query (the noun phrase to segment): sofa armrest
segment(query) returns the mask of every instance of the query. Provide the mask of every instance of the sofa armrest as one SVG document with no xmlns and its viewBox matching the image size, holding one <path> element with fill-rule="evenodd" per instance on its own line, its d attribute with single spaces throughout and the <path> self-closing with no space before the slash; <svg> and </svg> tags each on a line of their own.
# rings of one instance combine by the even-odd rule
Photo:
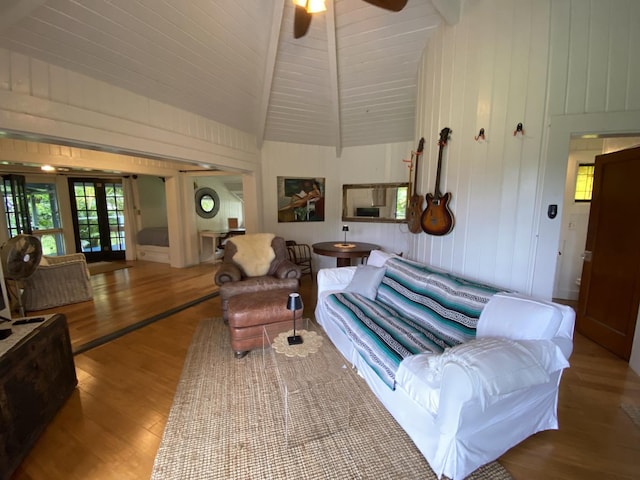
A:
<svg viewBox="0 0 640 480">
<path fill-rule="evenodd" d="M 352 279 L 357 267 L 353 266 L 354 267 L 344 267 L 324 268 L 319 270 L 317 276 L 317 293 L 319 298 L 324 293 L 344 290 L 348 286 Z"/>
</svg>

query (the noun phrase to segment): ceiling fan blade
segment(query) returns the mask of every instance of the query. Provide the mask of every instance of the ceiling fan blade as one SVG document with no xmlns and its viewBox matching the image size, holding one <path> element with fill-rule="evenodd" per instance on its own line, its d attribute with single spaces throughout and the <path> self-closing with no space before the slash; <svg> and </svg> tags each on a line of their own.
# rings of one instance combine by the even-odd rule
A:
<svg viewBox="0 0 640 480">
<path fill-rule="evenodd" d="M 305 35 L 309 28 L 312 17 L 312 15 L 306 11 L 306 9 L 297 5 L 295 6 L 294 29 L 294 38 L 299 38 Z"/>
<path fill-rule="evenodd" d="M 368 3 L 384 9 L 396 12 L 401 11 L 406 5 L 408 0 L 363 0 Z"/>
</svg>

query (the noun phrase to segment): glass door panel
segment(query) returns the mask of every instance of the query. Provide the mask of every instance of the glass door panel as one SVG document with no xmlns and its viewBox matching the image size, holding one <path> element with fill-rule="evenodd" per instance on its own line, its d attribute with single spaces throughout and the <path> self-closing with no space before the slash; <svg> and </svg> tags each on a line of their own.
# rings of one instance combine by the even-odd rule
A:
<svg viewBox="0 0 640 480">
<path fill-rule="evenodd" d="M 89 261 L 125 259 L 124 224 L 124 199 L 122 185 L 118 180 L 108 180 L 84 178 L 69 179 L 72 207 L 74 215 L 76 248 L 84 253 Z"/>
</svg>

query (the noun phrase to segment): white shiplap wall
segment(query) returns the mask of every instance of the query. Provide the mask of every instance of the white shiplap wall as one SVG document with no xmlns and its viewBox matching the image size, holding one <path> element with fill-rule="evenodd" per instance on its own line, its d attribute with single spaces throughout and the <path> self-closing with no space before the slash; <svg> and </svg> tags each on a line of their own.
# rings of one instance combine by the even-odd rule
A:
<svg viewBox="0 0 640 480">
<path fill-rule="evenodd" d="M 240 131 L 191 113 L 71 71 L 4 49 L 0 49 L 0 124 L 2 128 L 56 139 L 71 140 L 75 143 L 102 146 L 116 146 L 123 150 L 155 155 L 165 158 L 196 161 L 233 169 L 254 171 L 258 156 L 255 136 Z"/>
<path fill-rule="evenodd" d="M 262 220 L 264 231 L 273 232 L 286 238 L 309 244 L 317 242 L 343 239 L 341 214 L 342 202 L 342 185 L 354 183 L 408 182 L 408 168 L 402 160 L 410 157 L 411 149 L 416 147 L 408 142 L 361 147 L 348 147 L 343 149 L 341 157 L 336 157 L 335 148 L 276 142 L 265 142 L 262 151 L 263 177 Z M 318 177 L 325 178 L 326 193 L 325 222 L 293 222 L 279 223 L 277 219 L 277 176 L 292 177 Z M 348 224 L 350 228 L 348 239 L 379 244 L 386 250 L 407 253 L 409 235 L 406 224 L 389 224 L 353 222 Z M 314 268 L 335 266 L 335 259 L 314 255 Z"/>
<path fill-rule="evenodd" d="M 584 0 L 547 1 L 478 0 L 466 3 L 460 23 L 453 27 L 444 26 L 425 51 L 418 105 L 418 135 L 424 134 L 428 141 L 424 159 L 431 159 L 430 169 L 421 173 L 421 191 L 433 191 L 438 133 L 444 125 L 453 129 L 451 140 L 445 151 L 442 190 L 452 192 L 457 227 L 446 237 L 412 236 L 411 256 L 471 277 L 529 293 L 550 297 L 554 282 L 561 213 L 554 221 L 546 218 L 547 203 L 558 203 L 561 208 L 566 174 L 567 157 L 547 156 L 548 123 L 551 115 L 639 109 L 640 91 L 633 86 L 640 83 L 640 72 L 635 48 L 639 43 L 640 2 L 618 0 L 612 5 Z M 481 127 L 486 129 L 486 142 L 476 142 L 473 138 Z M 514 136 L 513 132 L 518 122 L 524 123 L 525 135 Z"/>
<path fill-rule="evenodd" d="M 419 101 L 419 135 L 425 135 L 426 143 L 420 186 L 422 193 L 434 191 L 439 132 L 445 126 L 453 130 L 449 143 L 444 149 L 441 190 L 453 194 L 452 208 L 457 222 L 453 232 L 444 237 L 434 237 L 423 234 L 413 237 L 413 257 L 473 278 L 518 289 L 526 289 L 528 278 L 522 273 L 529 270 L 534 239 L 535 193 L 542 145 L 546 74 L 548 9 L 539 2 L 481 1 L 467 3 L 461 22 L 456 27 L 443 27 L 427 48 L 424 58 L 421 93 Z M 512 135 L 518 123 L 523 123 L 525 135 Z M 485 129 L 486 141 L 474 140 L 481 127 Z"/>
<path fill-rule="evenodd" d="M 119 152 L 139 153 L 165 159 L 197 162 L 252 174 L 259 169 L 259 154 L 254 136 L 191 113 L 68 70 L 8 50 L 0 49 L 0 129 L 24 133 L 42 138 L 82 145 L 102 146 L 109 151 L 115 146 Z M 170 243 L 176 246 L 178 254 L 172 256 L 172 266 L 178 267 L 197 263 L 197 234 L 195 218 L 186 218 L 181 214 L 187 207 L 193 212 L 193 199 L 185 180 L 170 176 L 167 180 L 168 220 L 175 233 Z M 249 194 L 253 201 L 245 204 L 248 218 L 256 219 L 257 197 Z M 162 162 L 135 157 L 141 166 L 162 169 Z M 109 157 L 104 159 L 115 169 Z M 139 173 L 153 173 L 143 168 Z"/>
</svg>

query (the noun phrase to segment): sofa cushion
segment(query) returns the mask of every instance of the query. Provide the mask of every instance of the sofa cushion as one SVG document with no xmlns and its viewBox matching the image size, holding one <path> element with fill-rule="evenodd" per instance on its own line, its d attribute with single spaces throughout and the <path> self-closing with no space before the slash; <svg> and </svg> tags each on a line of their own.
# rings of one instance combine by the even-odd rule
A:
<svg viewBox="0 0 640 480">
<path fill-rule="evenodd" d="M 513 339 L 552 339 L 558 331 L 562 320 L 562 313 L 560 309 L 548 302 L 523 296 L 515 293 L 501 293 L 496 295 L 491 299 L 482 312 L 478 323 L 477 332 L 477 337 L 503 337 Z"/>
<path fill-rule="evenodd" d="M 441 374 L 439 370 L 433 369 L 430 365 L 441 354 L 426 353 L 406 357 L 401 363 L 396 374 L 396 384 L 406 392 L 408 396 L 435 416 L 438 411 L 440 395 L 441 378 Z"/>
<path fill-rule="evenodd" d="M 395 389 L 395 373 L 403 358 L 423 351 L 441 352 L 443 348 L 439 339 L 421 324 L 399 316 L 391 309 L 383 304 L 356 293 L 345 292 L 331 294 L 326 297 L 325 304 L 330 315 L 338 326 L 352 342 L 355 349 L 377 374 L 391 389 Z"/>
<path fill-rule="evenodd" d="M 386 261 L 386 272 L 378 291 L 377 300 L 392 308 L 400 315 L 422 325 L 440 339 L 440 344 L 443 349 L 475 338 L 478 319 L 482 310 L 491 297 L 500 290 L 495 288 L 461 278 L 404 258 L 396 257 Z"/>
<path fill-rule="evenodd" d="M 376 296 L 379 285 L 385 273 L 385 268 L 366 265 L 359 265 L 356 270 L 350 282 L 344 290 L 347 291 L 361 294 L 370 299 L 374 300 Z"/>
</svg>

